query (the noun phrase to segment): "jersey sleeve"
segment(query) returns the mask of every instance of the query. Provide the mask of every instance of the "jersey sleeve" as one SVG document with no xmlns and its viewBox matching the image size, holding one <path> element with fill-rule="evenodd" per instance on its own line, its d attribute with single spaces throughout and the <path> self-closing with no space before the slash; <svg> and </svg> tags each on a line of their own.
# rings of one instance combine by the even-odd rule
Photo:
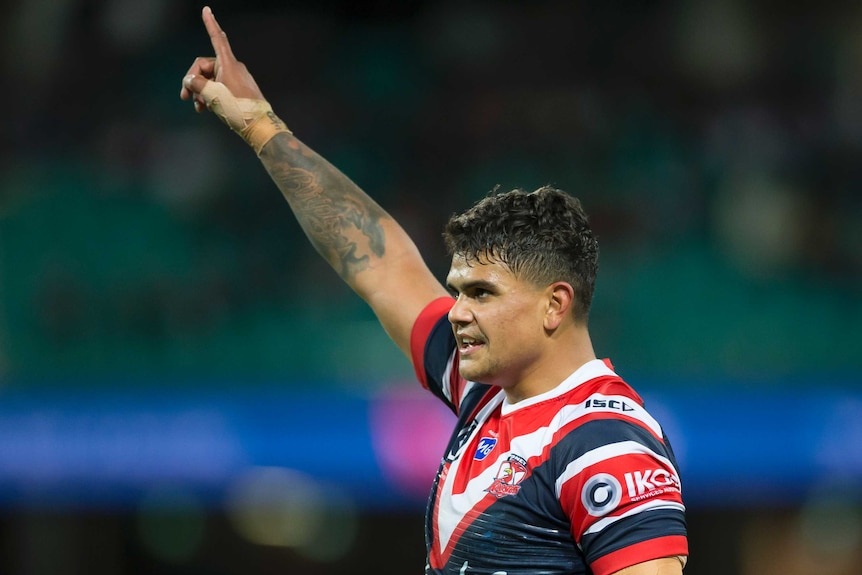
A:
<svg viewBox="0 0 862 575">
<path fill-rule="evenodd" d="M 586 402 L 587 410 L 595 409 L 589 420 L 578 427 L 577 438 L 567 435 L 561 440 L 556 467 L 558 474 L 556 485 L 557 497 L 570 522 L 572 535 L 596 575 L 607 575 L 638 563 L 664 557 L 688 556 L 687 535 L 680 477 L 672 450 L 660 427 L 639 404 L 612 396 L 597 396 Z M 625 412 L 619 410 L 623 404 L 631 411 Z"/>
<path fill-rule="evenodd" d="M 458 370 L 458 358 L 455 353 L 456 343 L 447 315 L 455 300 L 450 297 L 444 297 L 433 301 L 420 313 L 412 328 L 411 337 L 411 358 L 416 375 L 422 386 L 444 401 L 453 412 L 458 413 L 458 407 L 467 382 L 460 377 Z"/>
</svg>

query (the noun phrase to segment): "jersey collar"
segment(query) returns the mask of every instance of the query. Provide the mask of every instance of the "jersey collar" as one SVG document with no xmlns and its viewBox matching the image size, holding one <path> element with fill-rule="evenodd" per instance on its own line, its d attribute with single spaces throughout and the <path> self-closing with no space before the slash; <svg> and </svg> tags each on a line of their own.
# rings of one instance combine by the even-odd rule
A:
<svg viewBox="0 0 862 575">
<path fill-rule="evenodd" d="M 504 399 L 501 405 L 501 414 L 506 415 L 529 406 L 560 396 L 574 389 L 584 383 L 597 377 L 606 376 L 616 376 L 615 372 L 610 368 L 610 362 L 600 359 L 594 359 L 582 365 L 558 385 L 552 389 L 535 396 L 525 399 L 514 404 L 509 403 L 508 398 Z"/>
</svg>

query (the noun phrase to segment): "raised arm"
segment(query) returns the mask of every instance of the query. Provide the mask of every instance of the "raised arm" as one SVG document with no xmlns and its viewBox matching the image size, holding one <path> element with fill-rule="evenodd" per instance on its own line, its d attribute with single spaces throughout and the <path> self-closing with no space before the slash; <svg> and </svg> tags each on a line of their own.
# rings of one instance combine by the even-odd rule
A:
<svg viewBox="0 0 862 575">
<path fill-rule="evenodd" d="M 415 318 L 427 303 L 448 293 L 428 268 L 413 242 L 397 222 L 343 173 L 296 138 L 273 112 L 245 65 L 234 57 L 226 36 L 208 7 L 203 10 L 202 16 L 216 56 L 197 58 L 183 80 L 181 99 L 193 101 L 197 111 L 211 110 L 254 148 L 267 171 L 286 199 L 310 242 L 349 286 L 371 306 L 386 331 L 408 357 L 410 332 Z"/>
</svg>

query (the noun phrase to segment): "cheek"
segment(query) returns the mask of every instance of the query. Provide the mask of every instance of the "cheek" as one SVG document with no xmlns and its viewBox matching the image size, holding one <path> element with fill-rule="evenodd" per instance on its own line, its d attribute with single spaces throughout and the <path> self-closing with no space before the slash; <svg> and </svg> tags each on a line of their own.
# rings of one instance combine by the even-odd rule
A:
<svg viewBox="0 0 862 575">
<path fill-rule="evenodd" d="M 517 353 L 519 349 L 524 352 L 523 346 L 531 346 L 533 341 L 542 336 L 543 332 L 543 325 L 540 319 L 533 315 L 534 309 L 524 307 L 500 314 L 493 318 L 494 332 L 500 341 L 496 342 Z"/>
</svg>

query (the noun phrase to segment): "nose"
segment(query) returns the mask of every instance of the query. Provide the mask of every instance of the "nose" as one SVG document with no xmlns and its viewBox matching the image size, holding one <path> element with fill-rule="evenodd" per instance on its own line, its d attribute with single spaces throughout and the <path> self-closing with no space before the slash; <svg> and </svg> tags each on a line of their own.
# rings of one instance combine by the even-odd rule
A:
<svg viewBox="0 0 862 575">
<path fill-rule="evenodd" d="M 463 294 L 459 294 L 454 304 L 448 314 L 448 319 L 452 325 L 464 325 L 470 323 L 473 319 L 472 314 L 464 298 Z"/>
</svg>

